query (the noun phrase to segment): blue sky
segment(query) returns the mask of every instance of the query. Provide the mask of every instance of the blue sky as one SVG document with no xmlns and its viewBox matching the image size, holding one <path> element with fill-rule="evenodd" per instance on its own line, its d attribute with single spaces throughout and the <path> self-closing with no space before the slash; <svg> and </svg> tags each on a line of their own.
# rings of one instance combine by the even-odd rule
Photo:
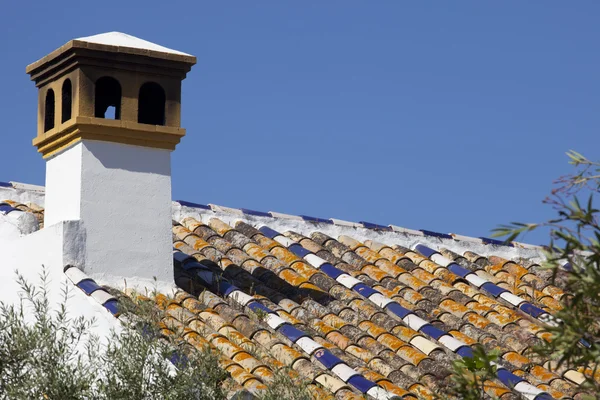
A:
<svg viewBox="0 0 600 400">
<path fill-rule="evenodd" d="M 73 38 L 111 31 L 120 31 L 198 56 L 198 63 L 184 82 L 182 123 L 188 134 L 173 155 L 173 197 L 177 199 L 255 209 L 394 225 L 486 237 L 498 224 L 514 221 L 539 221 L 553 216 L 552 210 L 541 204 L 555 178 L 570 171 L 564 152 L 572 148 L 597 161 L 600 144 L 600 51 L 600 2 L 531 1 L 527 2 L 307 1 L 107 1 L 7 2 L 3 7 L 0 28 L 2 88 L 0 115 L 3 121 L 0 148 L 0 180 L 44 184 L 44 162 L 31 145 L 36 129 L 36 88 L 25 73 L 25 66 Z M 532 233 L 525 239 L 530 243 L 546 243 L 543 233 Z"/>
</svg>

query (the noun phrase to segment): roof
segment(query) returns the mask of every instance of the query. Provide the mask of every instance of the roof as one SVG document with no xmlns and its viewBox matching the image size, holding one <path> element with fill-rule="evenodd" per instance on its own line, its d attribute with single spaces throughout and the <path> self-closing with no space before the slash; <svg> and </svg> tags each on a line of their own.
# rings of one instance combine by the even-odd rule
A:
<svg viewBox="0 0 600 400">
<path fill-rule="evenodd" d="M 191 56 L 190 54 L 167 48 L 163 46 L 141 39 L 131 35 L 115 31 L 74 39 L 75 40 L 90 43 L 100 44 L 120 47 L 124 47 L 140 49 L 180 55 Z"/>
<path fill-rule="evenodd" d="M 487 385 L 488 394 L 504 400 L 522 396 L 529 399 L 579 398 L 584 391 L 578 385 L 585 379 L 581 372 L 558 367 L 549 360 L 528 357 L 527 350 L 549 337 L 542 328 L 558 322 L 551 316 L 561 308 L 560 300 L 564 295 L 560 273 L 554 285 L 540 265 L 542 254 L 538 247 L 516 243 L 504 244 L 492 240 L 388 226 L 261 212 L 178 201 L 173 206 L 173 237 L 177 292 L 173 298 L 160 295 L 154 301 L 166 311 L 165 332 L 186 326 L 186 338 L 196 345 L 208 344 L 221 352 L 221 363 L 238 385 L 257 394 L 269 383 L 277 366 L 288 366 L 311 382 L 310 389 L 319 399 L 360 399 L 365 393 L 372 398 L 432 398 L 449 383 L 451 361 L 470 355 L 475 342 L 499 351 L 498 380 Z M 103 285 L 74 267 L 64 272 L 71 282 L 119 318 L 114 300 L 125 293 Z M 0 204 L 0 213 L 7 215 L 18 212 L 32 213 L 43 223 L 42 207 L 21 204 L 14 199 Z M 14 189 L 0 190 L 0 199 Z"/>
</svg>

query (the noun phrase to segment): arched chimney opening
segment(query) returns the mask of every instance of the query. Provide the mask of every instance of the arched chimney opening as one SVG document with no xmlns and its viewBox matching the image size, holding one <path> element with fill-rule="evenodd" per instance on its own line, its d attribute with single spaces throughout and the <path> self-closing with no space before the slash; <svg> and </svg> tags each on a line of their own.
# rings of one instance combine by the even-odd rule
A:
<svg viewBox="0 0 600 400">
<path fill-rule="evenodd" d="M 44 115 L 44 133 L 54 128 L 55 112 L 55 97 L 53 89 L 49 89 L 46 94 L 45 100 Z"/>
<path fill-rule="evenodd" d="M 62 89 L 62 107 L 61 124 L 71 119 L 72 115 L 72 85 L 70 79 L 66 79 L 63 84 Z"/>
<path fill-rule="evenodd" d="M 102 77 L 96 81 L 95 88 L 95 118 L 101 118 L 114 119 L 119 120 L 121 111 L 121 85 L 117 80 L 111 77 Z"/>
<path fill-rule="evenodd" d="M 164 89 L 158 84 L 154 82 L 146 82 L 141 87 L 139 91 L 138 106 L 138 122 L 141 123 L 155 125 L 165 125 L 165 113 L 166 97 Z"/>
</svg>

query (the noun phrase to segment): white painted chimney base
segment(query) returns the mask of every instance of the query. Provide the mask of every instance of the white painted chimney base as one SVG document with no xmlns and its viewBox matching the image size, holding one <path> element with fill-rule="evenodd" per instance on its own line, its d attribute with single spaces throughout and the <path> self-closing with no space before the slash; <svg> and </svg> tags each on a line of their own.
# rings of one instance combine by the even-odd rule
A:
<svg viewBox="0 0 600 400">
<path fill-rule="evenodd" d="M 85 140 L 48 159 L 46 170 L 45 227 L 67 220 L 81 220 L 86 233 L 82 238 L 85 242 L 85 265 L 77 265 L 89 274 L 97 276 L 151 279 L 155 277 L 162 282 L 173 282 L 171 218 L 171 184 L 170 151 L 108 142 Z"/>
</svg>

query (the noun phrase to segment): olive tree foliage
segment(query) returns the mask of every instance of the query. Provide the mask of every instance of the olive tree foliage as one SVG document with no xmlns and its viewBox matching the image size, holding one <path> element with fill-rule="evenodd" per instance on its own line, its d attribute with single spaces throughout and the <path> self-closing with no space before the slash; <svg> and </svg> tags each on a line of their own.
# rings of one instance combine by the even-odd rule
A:
<svg viewBox="0 0 600 400">
<path fill-rule="evenodd" d="M 498 384 L 492 381 L 497 378 L 497 367 L 495 363 L 499 355 L 499 351 L 488 351 L 482 346 L 477 344 L 473 346 L 473 356 L 458 359 L 453 361 L 452 366 L 452 374 L 449 387 L 444 394 L 437 397 L 440 399 L 447 399 L 478 400 L 486 398 L 486 393 L 490 386 Z"/>
<path fill-rule="evenodd" d="M 260 400 L 281 400 L 285 399 L 298 400 L 317 400 L 309 390 L 308 387 L 309 382 L 295 374 L 288 368 L 281 368 L 275 371 L 273 382 L 267 386 L 267 389 L 260 398 Z"/>
<path fill-rule="evenodd" d="M 48 400 L 105 399 L 196 399 L 200 400 L 225 399 L 224 379 L 227 375 L 218 365 L 217 355 L 207 349 L 202 351 L 193 348 L 179 349 L 179 341 L 166 339 L 159 334 L 156 315 L 145 311 L 139 314 L 118 334 L 113 331 L 104 346 L 90 331 L 95 321 L 81 317 L 71 318 L 65 305 L 72 289 L 66 284 L 62 290 L 62 300 L 57 308 L 51 305 L 49 299 L 47 270 L 42 269 L 40 286 L 33 286 L 17 273 L 17 280 L 22 290 L 21 302 L 17 305 L 0 303 L 0 399 L 44 399 Z"/>
<path fill-rule="evenodd" d="M 177 352 L 178 343 L 161 338 L 154 322 L 156 315 L 149 313 L 135 315 L 135 322 L 130 323 L 120 334 L 112 332 L 106 345 L 102 345 L 98 339 L 89 332 L 95 320 L 70 317 L 66 305 L 70 292 L 69 286 L 65 285 L 62 290 L 62 300 L 57 309 L 52 308 L 49 299 L 47 270 L 42 269 L 40 286 L 32 286 L 17 272 L 17 280 L 22 290 L 21 303 L 14 305 L 0 304 L 0 399 L 74 399 L 195 399 L 204 400 L 225 398 L 223 384 L 226 374 L 218 365 L 216 355 L 207 349 L 203 351 L 187 348 L 174 364 L 170 361 Z"/>
<path fill-rule="evenodd" d="M 600 230 L 598 215 L 599 211 L 594 204 L 595 197 L 600 193 L 600 163 L 591 161 L 576 151 L 569 151 L 567 155 L 575 171 L 571 174 L 559 178 L 555 183 L 555 187 L 544 202 L 555 210 L 556 217 L 542 223 L 513 223 L 502 226 L 495 230 L 495 237 L 506 237 L 507 242 L 513 240 L 532 230 L 543 228 L 549 229 L 549 243 L 546 253 L 546 261 L 542 267 L 548 271 L 552 281 L 567 293 L 561 300 L 563 309 L 555 314 L 554 324 L 546 328 L 551 334 L 551 340 L 535 348 L 534 352 L 555 362 L 554 368 L 561 370 L 568 368 L 584 372 L 586 379 L 583 386 L 589 388 L 591 393 L 600 393 L 599 367 L 600 361 Z"/>
<path fill-rule="evenodd" d="M 74 287 L 67 284 L 62 287 L 62 300 L 57 307 L 50 304 L 48 287 L 49 279 L 46 269 L 42 268 L 39 286 L 30 285 L 17 271 L 16 278 L 21 290 L 21 301 L 17 304 L 0 303 L 0 399 L 23 400 L 37 399 L 50 400 L 180 400 L 223 400 L 238 391 L 228 373 L 220 367 L 219 360 L 222 355 L 214 348 L 197 348 L 190 345 L 182 338 L 183 329 L 170 329 L 163 322 L 166 314 L 147 297 L 135 294 L 120 299 L 120 311 L 127 316 L 124 328 L 119 334 L 113 330 L 105 343 L 89 332 L 96 321 L 82 317 L 71 318 L 66 305 Z M 292 400 L 313 400 L 306 381 L 285 369 L 275 371 L 275 378 L 263 393 L 254 397 L 261 400 L 287 399 Z"/>
</svg>

